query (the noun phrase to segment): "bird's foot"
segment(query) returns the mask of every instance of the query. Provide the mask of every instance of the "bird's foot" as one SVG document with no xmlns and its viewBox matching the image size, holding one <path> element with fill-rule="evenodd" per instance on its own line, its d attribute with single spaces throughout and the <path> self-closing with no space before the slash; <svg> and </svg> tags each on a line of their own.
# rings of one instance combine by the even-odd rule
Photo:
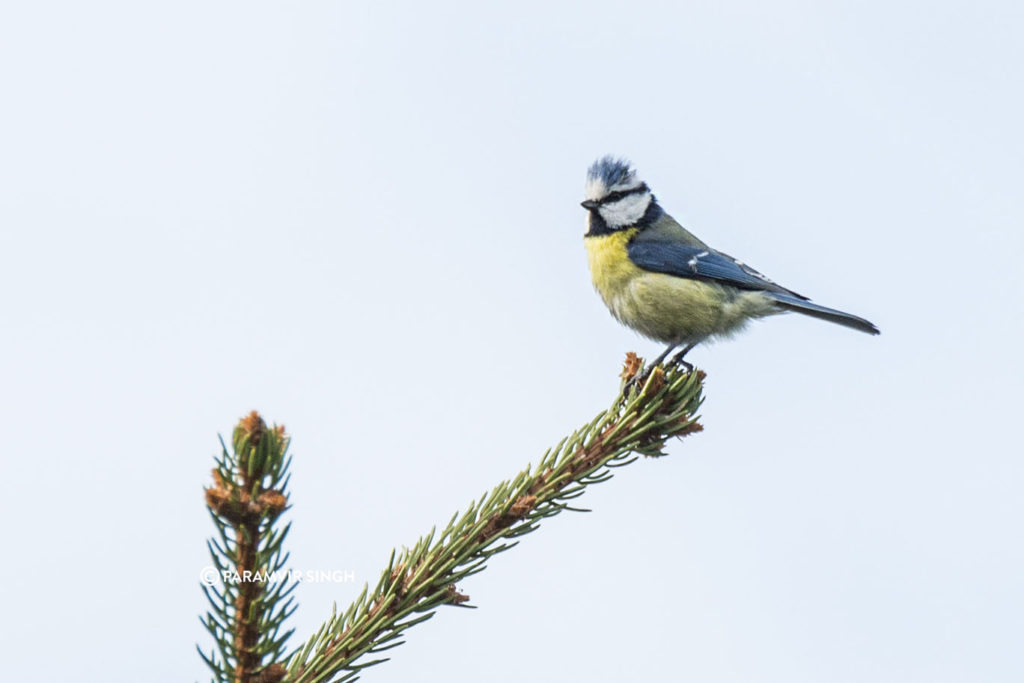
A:
<svg viewBox="0 0 1024 683">
<path fill-rule="evenodd" d="M 685 355 L 695 347 L 696 343 L 691 343 L 685 347 L 672 357 L 670 362 L 678 367 L 682 367 L 689 373 L 693 372 L 694 366 L 684 359 Z"/>
</svg>

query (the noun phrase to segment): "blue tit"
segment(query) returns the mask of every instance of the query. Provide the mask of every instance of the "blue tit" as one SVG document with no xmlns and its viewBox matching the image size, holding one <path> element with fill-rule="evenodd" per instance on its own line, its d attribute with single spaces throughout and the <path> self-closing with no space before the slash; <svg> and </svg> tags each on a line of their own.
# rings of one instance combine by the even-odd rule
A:
<svg viewBox="0 0 1024 683">
<path fill-rule="evenodd" d="M 614 317 L 646 337 L 670 345 L 650 366 L 660 363 L 673 349 L 682 348 L 672 361 L 689 366 L 682 357 L 697 344 L 708 339 L 728 337 L 742 330 L 750 320 L 785 312 L 796 312 L 875 335 L 880 331 L 866 319 L 813 303 L 806 297 L 779 285 L 743 263 L 712 248 L 685 229 L 662 209 L 649 187 L 637 175 L 628 162 L 607 156 L 595 162 L 588 170 L 583 206 L 588 212 L 585 241 L 593 284 Z"/>
</svg>

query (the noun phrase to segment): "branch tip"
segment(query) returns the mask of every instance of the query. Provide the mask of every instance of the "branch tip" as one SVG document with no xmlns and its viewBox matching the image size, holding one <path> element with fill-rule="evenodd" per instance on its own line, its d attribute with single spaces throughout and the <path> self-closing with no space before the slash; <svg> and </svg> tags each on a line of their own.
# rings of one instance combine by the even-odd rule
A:
<svg viewBox="0 0 1024 683">
<path fill-rule="evenodd" d="M 469 601 L 470 600 L 470 596 L 460 592 L 456 589 L 454 584 L 448 585 L 448 592 L 446 598 L 447 604 L 455 605 L 457 606 Z"/>
<path fill-rule="evenodd" d="M 623 367 L 620 376 L 624 381 L 628 381 L 634 378 L 642 368 L 645 360 L 632 351 L 628 351 L 626 355 Z"/>
<path fill-rule="evenodd" d="M 256 410 L 252 410 L 249 414 L 241 418 L 236 429 L 236 437 L 239 431 L 249 437 L 249 440 L 252 445 L 258 445 L 260 439 L 263 433 L 266 429 L 266 424 L 262 418 Z"/>
</svg>

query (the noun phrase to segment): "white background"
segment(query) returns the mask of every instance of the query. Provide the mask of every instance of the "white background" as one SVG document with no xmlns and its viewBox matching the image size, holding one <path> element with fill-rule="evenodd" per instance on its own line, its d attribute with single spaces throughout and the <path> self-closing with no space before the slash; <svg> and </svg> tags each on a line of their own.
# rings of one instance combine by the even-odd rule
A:
<svg viewBox="0 0 1024 683">
<path fill-rule="evenodd" d="M 670 212 L 704 239 L 817 301 L 868 317 L 884 331 L 877 339 L 796 315 L 759 323 L 737 341 L 698 349 L 689 358 L 708 372 L 703 433 L 672 445 L 669 459 L 638 462 L 583 498 L 591 515 L 561 515 L 460 587 L 480 610 L 445 609 L 364 680 L 525 681 L 1020 681 L 1024 612 L 1020 438 L 1024 144 L 1024 18 L 1018 2 L 481 3 L 8 2 L 0 12 L 0 423 L 2 430 L 4 677 L 10 680 L 206 680 L 194 644 L 211 645 L 197 618 L 206 609 L 197 581 L 212 528 L 201 498 L 221 433 L 253 407 L 294 434 L 292 568 L 353 571 L 358 582 L 300 586 L 295 646 L 378 574 L 394 545 L 409 544 L 611 402 L 625 350 L 651 356 L 661 349 L 614 323 L 591 288 L 581 241 L 584 169 L 608 152 L 629 156 Z"/>
</svg>

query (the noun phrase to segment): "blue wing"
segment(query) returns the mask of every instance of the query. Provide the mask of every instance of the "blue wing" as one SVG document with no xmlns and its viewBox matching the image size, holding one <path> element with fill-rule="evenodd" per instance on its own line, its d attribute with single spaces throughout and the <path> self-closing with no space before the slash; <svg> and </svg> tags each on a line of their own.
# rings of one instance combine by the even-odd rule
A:
<svg viewBox="0 0 1024 683">
<path fill-rule="evenodd" d="M 857 316 L 810 302 L 808 298 L 778 285 L 760 273 L 731 257 L 701 244 L 693 245 L 671 240 L 646 238 L 632 240 L 627 247 L 628 256 L 633 263 L 642 269 L 674 276 L 723 284 L 742 289 L 760 291 L 774 299 L 780 308 L 829 321 L 871 334 L 879 334 L 879 330 L 871 322 Z"/>
<path fill-rule="evenodd" d="M 704 246 L 697 246 L 667 241 L 634 239 L 627 247 L 628 256 L 635 265 L 646 270 L 687 278 L 716 282 L 744 289 L 781 293 L 803 300 L 808 298 L 780 286 L 750 267 L 727 255 Z"/>
</svg>

